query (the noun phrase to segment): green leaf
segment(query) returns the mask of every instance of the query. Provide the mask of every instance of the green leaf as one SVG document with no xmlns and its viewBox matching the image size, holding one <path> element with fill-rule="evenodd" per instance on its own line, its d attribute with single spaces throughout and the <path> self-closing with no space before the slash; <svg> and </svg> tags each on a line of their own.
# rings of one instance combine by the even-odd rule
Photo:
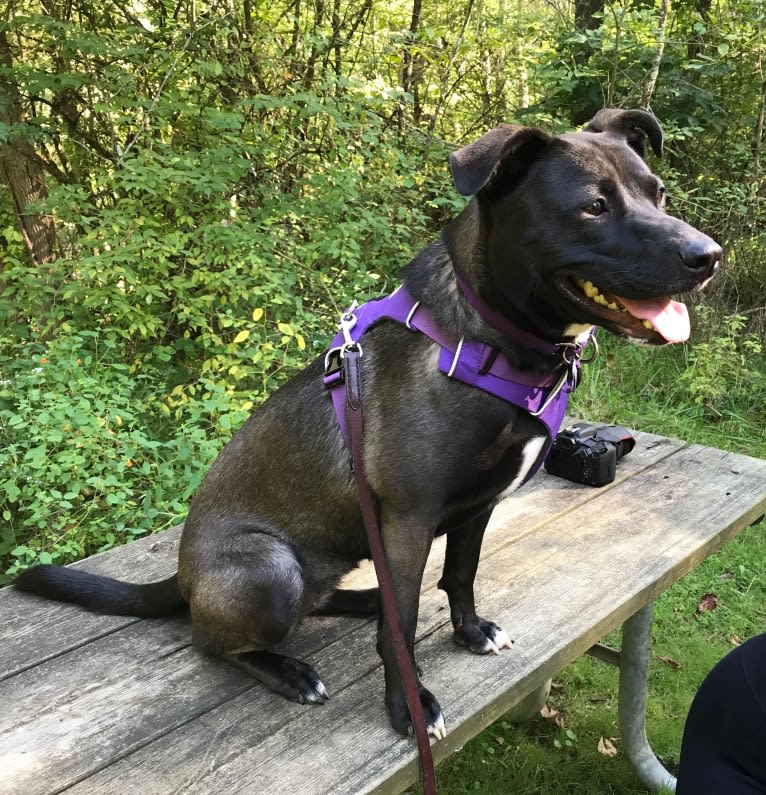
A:
<svg viewBox="0 0 766 795">
<path fill-rule="evenodd" d="M 10 502 L 17 502 L 21 493 L 21 491 L 15 483 L 10 480 L 5 480 L 0 486 L 5 493 L 6 499 Z"/>
</svg>

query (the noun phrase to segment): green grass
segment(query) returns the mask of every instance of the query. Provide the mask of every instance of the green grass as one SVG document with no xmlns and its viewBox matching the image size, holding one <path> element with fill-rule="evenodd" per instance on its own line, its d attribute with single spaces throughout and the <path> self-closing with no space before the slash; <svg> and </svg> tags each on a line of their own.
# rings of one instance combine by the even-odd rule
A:
<svg viewBox="0 0 766 795">
<path fill-rule="evenodd" d="M 582 657 L 563 670 L 557 678 L 547 704 L 563 713 L 563 728 L 539 716 L 521 725 L 500 719 L 440 765 L 437 771 L 440 792 L 529 795 L 646 795 L 646 791 L 623 752 L 617 724 L 618 670 L 591 657 Z M 571 413 L 597 421 L 613 422 L 766 459 L 766 368 L 747 370 L 753 360 L 731 360 L 725 355 L 703 365 L 688 360 L 685 349 L 641 350 L 607 337 L 599 361 L 590 367 L 573 403 Z M 766 520 L 750 527 L 661 596 L 656 602 L 646 730 L 654 751 L 672 772 L 677 766 L 684 721 L 694 693 L 709 670 L 736 643 L 766 629 Z M 718 608 L 700 614 L 696 610 L 702 596 L 709 593 L 718 595 Z M 612 738 L 618 754 L 612 758 L 598 751 L 600 737 Z M 706 392 L 706 379 L 720 379 L 719 389 Z M 732 346 L 730 337 L 716 341 L 724 353 Z M 619 647 L 618 631 L 605 640 L 611 645 Z M 676 661 L 681 667 L 675 668 L 659 657 Z"/>
</svg>

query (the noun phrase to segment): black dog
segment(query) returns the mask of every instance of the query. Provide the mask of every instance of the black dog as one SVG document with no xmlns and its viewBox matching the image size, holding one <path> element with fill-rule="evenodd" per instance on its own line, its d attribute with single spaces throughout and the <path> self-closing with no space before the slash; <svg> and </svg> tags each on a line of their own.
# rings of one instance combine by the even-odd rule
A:
<svg viewBox="0 0 766 795">
<path fill-rule="evenodd" d="M 451 156 L 456 189 L 474 198 L 443 234 L 404 269 L 404 287 L 426 308 L 446 339 L 480 341 L 529 380 L 552 383 L 562 367 L 562 355 L 595 324 L 634 340 L 654 344 L 686 339 L 689 329 L 684 307 L 666 296 L 701 288 L 716 271 L 722 250 L 708 237 L 664 212 L 665 188 L 644 162 L 645 139 L 659 156 L 663 134 L 655 118 L 644 111 L 604 110 L 579 133 L 553 137 L 537 129 L 502 125 Z M 318 703 L 328 696 L 312 667 L 272 650 L 311 612 L 375 612 L 377 593 L 337 590 L 341 576 L 370 555 L 347 449 L 323 381 L 323 361 L 317 360 L 269 398 L 229 442 L 211 468 L 190 507 L 181 542 L 178 575 L 157 584 L 133 585 L 67 568 L 41 566 L 19 575 L 15 587 L 106 613 L 159 617 L 188 607 L 191 611 L 195 647 L 230 659 L 291 700 Z M 503 630 L 475 613 L 473 583 L 490 508 L 538 465 L 550 433 L 534 416 L 509 402 L 449 377 L 437 367 L 440 345 L 396 322 L 380 322 L 365 333 L 362 384 L 365 403 L 364 468 L 377 501 L 384 542 L 409 651 L 413 654 L 422 573 L 435 531 L 449 528 L 441 587 L 447 593 L 456 642 L 476 653 L 496 651 L 509 643 Z M 410 720 L 387 631 L 382 626 L 377 638 L 386 678 L 386 703 L 394 729 L 406 734 Z M 427 689 L 418 685 L 430 733 L 440 738 L 446 731 L 438 702 Z M 523 331 L 509 336 L 505 321 Z"/>
</svg>

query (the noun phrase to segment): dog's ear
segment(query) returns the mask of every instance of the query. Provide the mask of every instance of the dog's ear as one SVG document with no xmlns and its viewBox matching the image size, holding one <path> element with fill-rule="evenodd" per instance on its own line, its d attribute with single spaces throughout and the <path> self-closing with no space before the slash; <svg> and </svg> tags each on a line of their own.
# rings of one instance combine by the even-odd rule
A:
<svg viewBox="0 0 766 795">
<path fill-rule="evenodd" d="M 491 194 L 496 194 L 521 178 L 531 164 L 547 147 L 553 139 L 540 129 L 503 124 L 493 129 L 476 141 L 450 154 L 450 163 L 454 184 L 461 195 L 473 195 L 482 190 Z"/>
<path fill-rule="evenodd" d="M 621 135 L 626 138 L 627 144 L 645 160 L 646 154 L 646 138 L 648 137 L 652 149 L 657 157 L 661 157 L 663 148 L 663 132 L 660 124 L 654 115 L 647 111 L 639 110 L 601 109 L 584 128 L 583 132 L 611 132 Z"/>
</svg>

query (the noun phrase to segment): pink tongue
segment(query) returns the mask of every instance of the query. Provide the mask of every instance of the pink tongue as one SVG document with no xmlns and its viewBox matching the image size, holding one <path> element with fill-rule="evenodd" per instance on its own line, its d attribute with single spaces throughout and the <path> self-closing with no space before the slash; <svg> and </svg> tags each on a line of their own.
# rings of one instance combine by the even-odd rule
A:
<svg viewBox="0 0 766 795">
<path fill-rule="evenodd" d="M 683 304 L 667 298 L 662 298 L 650 300 L 633 300 L 620 297 L 621 302 L 633 317 L 650 320 L 659 334 L 671 343 L 682 342 L 688 340 L 690 333 L 690 325 L 687 307 Z"/>
</svg>

